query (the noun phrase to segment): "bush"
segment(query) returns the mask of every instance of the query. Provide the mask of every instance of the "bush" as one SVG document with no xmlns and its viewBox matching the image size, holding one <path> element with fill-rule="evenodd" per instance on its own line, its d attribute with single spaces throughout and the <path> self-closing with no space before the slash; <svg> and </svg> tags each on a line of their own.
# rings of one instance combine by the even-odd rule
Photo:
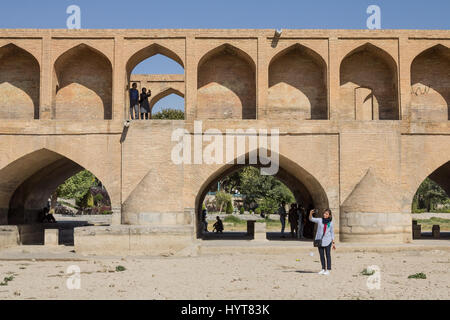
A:
<svg viewBox="0 0 450 320">
<path fill-rule="evenodd" d="M 256 207 L 255 212 L 257 215 L 261 215 L 262 211 L 261 212 L 261 208 L 257 208 Z"/>
<path fill-rule="evenodd" d="M 367 276 L 371 276 L 375 274 L 375 270 L 364 269 L 361 273 L 362 275 Z"/>
<path fill-rule="evenodd" d="M 244 207 L 241 207 L 240 209 L 240 213 L 241 215 L 245 213 L 245 211 Z"/>
<path fill-rule="evenodd" d="M 226 212 L 228 214 L 233 214 L 233 206 L 231 201 L 227 203 Z"/>
<path fill-rule="evenodd" d="M 407 278 L 410 279 L 427 279 L 426 274 L 422 273 L 416 273 L 418 274 L 411 275 Z"/>
<path fill-rule="evenodd" d="M 115 270 L 117 271 L 115 272 L 122 272 L 126 270 L 127 269 L 123 266 L 119 265 L 120 266 L 117 266 Z"/>
<path fill-rule="evenodd" d="M 102 202 L 104 198 L 102 194 L 97 194 L 94 196 L 94 200 L 95 204 L 99 205 L 98 204 L 102 203 Z"/>
</svg>

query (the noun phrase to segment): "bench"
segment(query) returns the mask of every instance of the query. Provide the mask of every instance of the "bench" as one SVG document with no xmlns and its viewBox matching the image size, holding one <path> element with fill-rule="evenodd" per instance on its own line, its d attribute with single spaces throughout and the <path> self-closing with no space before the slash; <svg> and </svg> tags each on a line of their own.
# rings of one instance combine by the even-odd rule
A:
<svg viewBox="0 0 450 320">
<path fill-rule="evenodd" d="M 433 238 L 438 239 L 440 238 L 440 226 L 438 225 L 433 225 L 432 230 L 432 234 Z"/>
<path fill-rule="evenodd" d="M 254 220 L 248 220 L 247 223 L 247 235 L 252 237 L 254 241 L 267 241 L 266 227 L 266 223 L 258 223 Z"/>
<path fill-rule="evenodd" d="M 421 237 L 421 225 L 418 225 L 417 221 L 413 221 L 412 229 L 413 233 L 413 239 L 420 239 Z"/>
<path fill-rule="evenodd" d="M 47 246 L 58 246 L 59 244 L 59 230 L 57 229 L 45 229 L 45 234 L 44 245 Z"/>
</svg>

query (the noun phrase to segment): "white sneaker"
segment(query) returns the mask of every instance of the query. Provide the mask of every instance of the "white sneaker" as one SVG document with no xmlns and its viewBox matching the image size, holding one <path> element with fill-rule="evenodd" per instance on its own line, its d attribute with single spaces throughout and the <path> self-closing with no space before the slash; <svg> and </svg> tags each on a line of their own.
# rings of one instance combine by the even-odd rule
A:
<svg viewBox="0 0 450 320">
<path fill-rule="evenodd" d="M 324 275 L 326 272 L 326 270 L 323 270 L 318 273 L 320 275 Z"/>
<path fill-rule="evenodd" d="M 330 272 L 328 270 L 323 273 L 325 275 L 330 275 Z"/>
</svg>

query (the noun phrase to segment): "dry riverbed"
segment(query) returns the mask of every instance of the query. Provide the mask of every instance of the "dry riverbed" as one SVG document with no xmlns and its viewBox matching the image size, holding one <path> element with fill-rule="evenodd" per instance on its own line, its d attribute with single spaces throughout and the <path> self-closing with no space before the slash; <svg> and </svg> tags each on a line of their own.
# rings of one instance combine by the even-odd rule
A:
<svg viewBox="0 0 450 320">
<path fill-rule="evenodd" d="M 0 288 L 0 299 L 450 299 L 450 252 L 437 250 L 420 252 L 376 253 L 368 252 L 334 253 L 334 270 L 330 276 L 322 276 L 315 273 L 320 270 L 319 258 L 315 251 L 311 250 L 314 255 L 304 253 L 296 255 L 220 255 L 191 257 L 103 259 L 80 261 L 0 261 L 0 280 L 3 284 Z M 367 284 L 368 277 L 361 274 L 364 269 L 374 264 L 381 270 L 380 290 L 369 290 Z M 80 272 L 80 290 L 68 290 L 67 281 L 74 284 L 66 270 L 73 265 L 79 266 Z M 408 279 L 408 275 L 425 272 L 427 279 Z M 119 271 L 119 266 L 123 266 L 125 270 Z"/>
</svg>

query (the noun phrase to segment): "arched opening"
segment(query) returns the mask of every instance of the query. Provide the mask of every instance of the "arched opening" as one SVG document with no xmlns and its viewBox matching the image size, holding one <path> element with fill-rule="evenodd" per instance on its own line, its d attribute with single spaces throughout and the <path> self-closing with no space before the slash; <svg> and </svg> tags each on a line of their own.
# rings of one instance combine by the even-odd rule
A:
<svg viewBox="0 0 450 320">
<path fill-rule="evenodd" d="M 269 89 L 268 104 L 270 112 L 277 118 L 286 118 L 304 120 L 312 119 L 317 120 L 328 119 L 327 79 L 327 67 L 325 62 L 322 57 L 312 50 L 299 44 L 296 44 L 282 51 L 273 58 L 269 66 Z"/>
<path fill-rule="evenodd" d="M 185 120 L 184 109 L 179 106 L 184 104 L 184 95 L 179 91 L 175 89 L 170 88 L 157 95 L 150 101 L 151 119 L 160 120 L 158 119 L 177 120 Z"/>
<path fill-rule="evenodd" d="M 128 119 L 150 119 L 153 112 L 153 107 L 161 100 L 173 93 L 177 94 L 182 99 L 175 99 L 171 97 L 164 101 L 170 102 L 166 113 L 171 114 L 175 110 L 183 112 L 183 117 L 185 108 L 184 95 L 185 88 L 184 81 L 184 65 L 181 58 L 174 52 L 158 44 L 152 44 L 133 55 L 129 60 L 126 67 L 128 88 L 126 93 L 127 109 Z M 144 87 L 147 93 L 151 93 L 147 100 L 141 99 Z M 137 92 L 132 89 L 134 84 Z"/>
<path fill-rule="evenodd" d="M 60 120 L 96 120 L 103 119 L 108 120 L 112 119 L 112 65 L 108 58 L 100 52 L 93 48 L 84 44 L 80 44 L 60 56 L 56 61 L 54 65 L 54 77 L 53 81 L 54 95 L 54 118 Z"/>
<path fill-rule="evenodd" d="M 417 56 L 413 61 L 411 67 L 411 117 L 413 120 L 426 121 L 450 121 L 450 49 L 442 45 L 437 45 L 426 50 Z"/>
<path fill-rule="evenodd" d="M 111 200 L 105 188 L 94 175 L 75 162 L 59 154 L 46 149 L 41 149 L 25 156 L 15 161 L 6 167 L 0 170 L 0 181 L 2 181 L 0 192 L 0 220 L 2 224 L 18 225 L 22 244 L 43 244 L 45 229 L 59 229 L 60 243 L 65 244 L 73 244 L 73 227 L 88 225 L 90 219 L 80 219 L 76 214 L 88 213 L 87 208 L 91 209 L 89 213 L 96 213 L 109 214 L 111 210 Z M 52 199 L 50 209 L 54 209 L 56 214 L 76 216 L 71 218 L 61 216 L 56 218 L 57 223 L 49 223 L 50 219 L 45 219 L 45 210 L 49 205 L 49 199 Z M 66 196 L 72 194 L 72 198 Z"/>
<path fill-rule="evenodd" d="M 0 119 L 21 119 L 26 120 L 39 119 L 40 80 L 40 67 L 38 61 L 29 53 L 13 44 L 9 44 L 0 48 Z"/>
<path fill-rule="evenodd" d="M 229 44 L 225 44 L 207 53 L 200 61 L 198 67 L 198 80 L 197 103 L 196 118 L 201 119 L 256 119 L 256 66 L 250 56 L 241 50 Z"/>
<path fill-rule="evenodd" d="M 449 215 L 450 211 L 450 161 L 437 169 L 425 179 L 418 189 L 413 199 L 412 207 L 411 211 L 413 220 L 414 228 L 420 227 L 415 231 L 414 238 L 417 239 L 420 233 L 420 238 L 450 239 L 450 219 Z M 433 233 L 433 228 L 439 231 L 439 238 L 436 231 Z"/>
<path fill-rule="evenodd" d="M 279 217 L 274 209 L 279 207 L 282 201 L 300 204 L 305 210 L 305 214 L 314 208 L 325 209 L 329 207 L 328 199 L 324 190 L 317 180 L 306 171 L 295 163 L 280 155 L 279 170 L 275 176 L 262 176 L 259 169 L 264 166 L 260 164 L 254 165 L 226 165 L 213 174 L 202 186 L 196 198 L 196 217 L 197 237 L 205 239 L 218 238 L 204 232 L 202 212 L 211 202 L 218 201 L 208 196 L 215 196 L 222 186 L 229 184 L 228 190 L 225 186 L 227 193 L 234 197 L 234 202 L 241 201 L 241 205 L 237 205 L 237 213 L 234 207 L 233 211 L 239 218 L 241 211 L 240 206 L 244 206 L 244 212 L 252 210 L 255 214 L 249 219 L 254 220 L 262 220 L 278 229 Z M 314 225 L 307 218 L 303 233 L 306 238 L 312 238 L 314 234 Z M 267 235 L 268 239 L 281 239 L 280 231 L 269 227 Z M 224 239 L 242 238 L 243 234 L 238 232 Z M 265 220 L 266 216 L 275 213 L 271 220 Z M 286 237 L 291 232 L 286 224 Z M 292 199 L 288 200 L 287 192 L 292 195 Z M 209 219 L 214 220 L 216 212 Z M 216 202 L 216 208 L 221 205 Z M 210 231 L 213 229 L 210 224 Z M 241 199 L 236 199 L 237 195 Z M 265 217 L 261 217 L 262 212 Z M 274 226 L 271 221 L 275 222 Z"/>
<path fill-rule="evenodd" d="M 398 93 L 398 76 L 396 63 L 392 57 L 383 50 L 371 44 L 367 43 L 349 53 L 343 60 L 340 67 L 340 74 L 341 102 L 345 108 L 345 113 L 350 117 L 356 120 L 399 120 Z M 369 106 L 373 107 L 370 113 L 363 111 Z"/>
</svg>

